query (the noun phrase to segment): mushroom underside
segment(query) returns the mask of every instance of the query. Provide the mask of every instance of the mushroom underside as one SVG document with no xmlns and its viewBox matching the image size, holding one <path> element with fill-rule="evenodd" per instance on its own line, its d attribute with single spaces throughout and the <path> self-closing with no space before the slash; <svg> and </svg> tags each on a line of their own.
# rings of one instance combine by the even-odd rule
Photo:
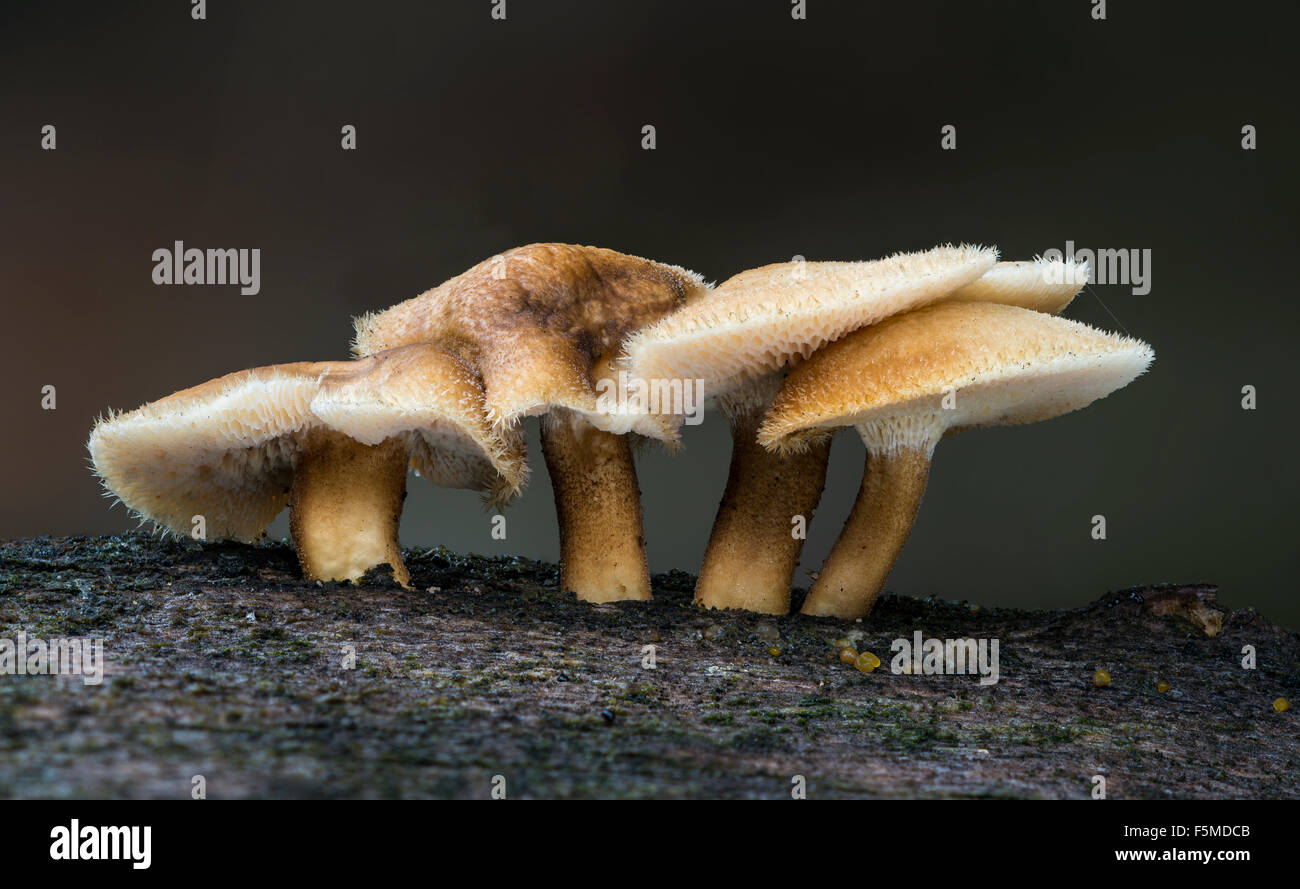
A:
<svg viewBox="0 0 1300 889">
<path fill-rule="evenodd" d="M 526 478 L 525 450 L 518 434 L 497 434 L 484 414 L 481 384 L 472 369 L 453 356 L 430 346 L 413 344 L 352 362 L 306 362 L 240 371 L 98 422 L 88 443 L 94 467 L 106 487 L 133 512 L 165 529 L 206 539 L 255 540 L 287 504 L 296 551 L 306 577 L 316 580 L 356 580 L 371 568 L 387 563 L 403 586 L 410 581 L 401 559 L 397 533 L 408 468 L 441 485 L 485 490 L 491 502 L 502 503 L 519 490 Z"/>
</svg>

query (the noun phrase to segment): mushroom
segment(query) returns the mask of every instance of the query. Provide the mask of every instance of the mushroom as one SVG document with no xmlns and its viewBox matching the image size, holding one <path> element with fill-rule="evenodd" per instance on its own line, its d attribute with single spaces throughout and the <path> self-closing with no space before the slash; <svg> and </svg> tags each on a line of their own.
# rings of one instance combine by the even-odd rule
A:
<svg viewBox="0 0 1300 889">
<path fill-rule="evenodd" d="M 960 288 L 948 297 L 948 301 L 979 302 L 991 302 L 1017 306 L 1051 314 L 1058 314 L 1066 308 L 1077 294 L 1088 283 L 1089 267 L 1088 262 L 1077 262 L 1072 259 L 1054 260 L 1037 258 L 1031 261 L 999 262 L 975 281 Z"/>
<path fill-rule="evenodd" d="M 599 602 L 651 597 L 633 455 L 624 433 L 632 431 L 671 440 L 675 427 L 654 416 L 618 416 L 599 403 L 595 385 L 612 371 L 611 362 L 627 335 L 706 291 L 701 277 L 684 269 L 600 248 L 560 244 L 534 244 L 506 251 L 418 296 L 386 310 L 357 318 L 354 351 L 360 356 L 407 343 L 430 343 L 453 352 L 481 372 L 488 416 L 499 430 L 512 429 L 523 416 L 547 414 L 541 425 L 542 448 L 555 492 L 561 542 L 561 585 L 584 600 Z"/>
<path fill-rule="evenodd" d="M 520 490 L 527 473 L 522 441 L 493 429 L 484 412 L 482 389 L 474 370 L 459 359 L 428 345 L 392 349 L 358 361 L 301 362 L 238 371 L 96 423 L 88 444 L 94 468 L 108 490 L 143 519 L 179 534 L 190 534 L 195 519 L 202 518 L 205 539 L 233 539 L 249 542 L 263 535 L 268 524 L 288 503 L 292 536 L 303 572 L 309 579 L 356 580 L 372 567 L 388 563 L 398 583 L 410 584 L 397 539 L 408 466 L 438 485 L 483 490 L 492 502 L 503 503 Z"/>
<path fill-rule="evenodd" d="M 859 619 L 869 612 L 910 531 L 925 488 L 934 447 L 948 430 L 1035 422 L 1077 410 L 1123 386 L 1145 371 L 1154 356 L 1148 344 L 1024 308 L 983 302 L 946 302 L 893 317 L 830 345 L 790 372 L 768 411 L 757 434 L 760 444 L 781 454 L 796 451 L 837 427 L 854 426 L 867 446 L 866 468 L 857 503 L 803 605 L 802 613 Z"/>
<path fill-rule="evenodd" d="M 624 350 L 632 377 L 644 379 L 703 379 L 705 391 L 729 421 L 734 442 L 729 474 L 696 586 L 695 602 L 709 608 L 738 608 L 774 614 L 788 613 L 790 588 L 804 539 L 793 534 L 796 515 L 810 522 L 823 490 L 830 445 L 830 434 L 808 439 L 801 451 L 787 455 L 772 454 L 758 445 L 755 437 L 762 415 L 781 384 L 784 368 L 843 335 L 901 311 L 930 303 L 972 283 L 996 265 L 996 250 L 967 246 L 948 246 L 866 262 L 797 262 L 776 264 L 742 272 L 657 323 L 631 336 Z"/>
</svg>

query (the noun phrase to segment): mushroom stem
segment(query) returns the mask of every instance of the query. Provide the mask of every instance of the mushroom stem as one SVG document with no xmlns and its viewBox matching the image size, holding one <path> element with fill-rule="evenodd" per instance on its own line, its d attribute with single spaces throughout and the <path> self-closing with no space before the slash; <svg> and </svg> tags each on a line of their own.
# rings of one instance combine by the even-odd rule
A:
<svg viewBox="0 0 1300 889">
<path fill-rule="evenodd" d="M 302 570 L 309 579 L 332 580 L 357 580 L 370 568 L 386 563 L 392 568 L 394 580 L 408 588 L 410 577 L 400 554 L 398 531 L 405 490 L 408 461 L 407 444 L 400 438 L 391 438 L 371 447 L 338 432 L 322 427 L 310 428 L 301 441 L 290 496 L 290 528 Z"/>
<path fill-rule="evenodd" d="M 768 451 L 755 441 L 763 410 L 756 408 L 730 411 L 733 449 L 727 484 L 716 517 L 695 590 L 695 603 L 710 608 L 741 609 L 770 614 L 788 614 L 791 585 L 805 538 L 795 536 L 794 518 L 802 515 L 804 531 L 811 520 L 824 488 L 831 437 L 815 440 L 807 450 L 782 457 Z"/>
<path fill-rule="evenodd" d="M 574 591 L 581 600 L 596 602 L 651 599 L 637 478 L 628 437 L 598 430 L 569 410 L 554 409 L 541 420 L 541 442 L 554 493 L 560 533 L 562 589 Z"/>
<path fill-rule="evenodd" d="M 868 452 L 864 476 L 857 500 L 840 536 L 827 559 L 801 610 L 804 614 L 855 619 L 865 617 L 870 611 L 911 530 L 926 487 L 930 464 L 930 448 L 900 447 L 885 453 Z"/>
</svg>

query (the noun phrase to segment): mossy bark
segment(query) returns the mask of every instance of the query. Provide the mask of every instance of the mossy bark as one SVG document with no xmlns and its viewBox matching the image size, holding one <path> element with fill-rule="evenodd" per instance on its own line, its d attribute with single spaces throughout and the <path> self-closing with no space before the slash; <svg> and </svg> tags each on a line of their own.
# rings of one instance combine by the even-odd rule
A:
<svg viewBox="0 0 1300 889">
<path fill-rule="evenodd" d="M 0 796 L 190 798 L 193 775 L 204 775 L 208 797 L 488 797 L 501 774 L 508 797 L 790 797 L 792 776 L 805 776 L 809 797 L 1090 797 L 1094 775 L 1105 775 L 1109 798 L 1300 796 L 1300 738 L 1295 713 L 1273 710 L 1275 698 L 1300 699 L 1300 637 L 1249 609 L 1228 610 L 1204 588 L 1122 590 L 1070 610 L 1029 612 L 885 595 L 865 621 L 702 611 L 691 604 L 694 577 L 678 573 L 654 576 L 654 600 L 596 606 L 559 591 L 556 566 L 512 558 L 484 559 L 425 549 L 405 553 L 414 589 L 403 590 L 375 571 L 359 585 L 304 582 L 288 545 L 204 544 L 134 535 L 117 538 L 46 538 L 0 543 L 0 638 L 100 637 L 107 663 L 103 684 L 87 685 L 75 677 L 0 675 Z M 891 643 L 915 633 L 1000 640 L 1000 682 L 981 687 L 977 676 L 893 673 Z M 844 638 L 885 662 L 869 675 L 841 662 L 833 643 Z M 1044 586 L 1043 598 L 1067 603 L 1073 592 Z M 1091 683 L 1098 668 L 1113 678 L 1103 689 Z M 1256 669 L 1241 666 L 1246 645 L 1255 651 Z"/>
</svg>

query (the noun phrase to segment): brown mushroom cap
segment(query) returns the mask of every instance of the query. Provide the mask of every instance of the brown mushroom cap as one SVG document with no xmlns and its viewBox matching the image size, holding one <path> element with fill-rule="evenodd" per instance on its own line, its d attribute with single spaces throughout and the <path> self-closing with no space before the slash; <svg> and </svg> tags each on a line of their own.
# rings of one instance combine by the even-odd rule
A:
<svg viewBox="0 0 1300 889">
<path fill-rule="evenodd" d="M 660 321 L 631 336 L 624 349 L 632 375 L 647 379 L 705 379 L 705 390 L 713 397 L 756 377 L 777 370 L 797 356 L 804 357 L 849 332 L 902 311 L 936 301 L 973 282 L 996 264 L 996 250 L 969 246 L 948 246 L 866 262 L 799 262 L 775 264 L 743 272 Z"/>
<path fill-rule="evenodd" d="M 549 414 L 541 424 L 542 447 L 555 494 L 561 541 L 561 585 L 591 602 L 651 597 L 634 463 L 625 433 L 633 431 L 667 440 L 676 436 L 672 418 L 622 409 L 616 400 L 598 398 L 597 387 L 619 371 L 611 364 L 628 334 L 694 298 L 706 289 L 701 277 L 684 269 L 600 248 L 561 244 L 535 244 L 504 251 L 425 293 L 382 312 L 357 319 L 354 349 L 360 355 L 404 343 L 428 342 L 450 350 L 477 368 L 484 382 L 486 414 L 498 430 L 510 429 L 523 416 Z"/>
<path fill-rule="evenodd" d="M 1148 367 L 1154 353 L 1141 341 L 1096 330 L 1087 325 L 1018 307 L 991 303 L 946 302 L 894 317 L 845 337 L 791 371 L 759 430 L 759 443 L 773 450 L 795 450 L 806 436 L 842 426 L 856 426 L 870 447 L 881 451 L 901 446 L 932 447 L 947 429 L 1029 423 L 1077 410 L 1132 381 Z M 955 407 L 947 410 L 941 403 L 946 390 L 956 390 Z"/>
<path fill-rule="evenodd" d="M 704 282 L 695 272 L 602 248 L 562 244 L 533 244 L 505 251 L 428 291 L 384 311 L 357 318 L 354 350 L 359 356 L 409 343 L 432 343 L 455 353 L 479 369 L 485 383 L 488 415 L 498 426 L 560 406 L 599 420 L 592 380 L 595 363 L 602 357 L 617 353 L 629 333 L 651 322 L 704 291 Z"/>
<path fill-rule="evenodd" d="M 160 527 L 188 534 L 193 515 L 204 515 L 208 539 L 255 540 L 287 503 L 304 436 L 313 428 L 333 429 L 368 445 L 398 435 L 408 435 L 412 464 L 437 484 L 490 490 L 497 497 L 521 486 L 526 469 L 518 444 L 495 437 L 482 412 L 482 393 L 471 370 L 457 359 L 429 347 L 419 346 L 360 361 L 301 362 L 239 371 L 160 399 L 130 412 L 111 414 L 96 424 L 88 444 L 94 467 L 106 488 L 136 514 Z"/>
</svg>

